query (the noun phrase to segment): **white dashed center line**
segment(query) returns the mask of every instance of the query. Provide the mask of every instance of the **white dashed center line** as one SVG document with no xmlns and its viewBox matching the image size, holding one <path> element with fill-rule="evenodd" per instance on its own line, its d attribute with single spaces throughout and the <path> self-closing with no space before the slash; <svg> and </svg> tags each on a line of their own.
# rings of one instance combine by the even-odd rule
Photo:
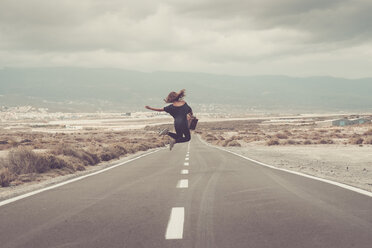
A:
<svg viewBox="0 0 372 248">
<path fill-rule="evenodd" d="M 185 162 L 184 165 L 185 166 L 189 166 L 189 162 Z"/>
<path fill-rule="evenodd" d="M 178 181 L 177 188 L 188 188 L 188 179 L 182 179 Z"/>
<path fill-rule="evenodd" d="M 184 218 L 185 212 L 184 207 L 174 207 L 171 212 L 166 232 L 165 237 L 167 239 L 181 239 L 183 238 L 183 234 Z"/>
<path fill-rule="evenodd" d="M 189 174 L 189 170 L 185 169 L 183 170 L 181 170 L 181 174 L 186 175 L 184 174 Z"/>
<path fill-rule="evenodd" d="M 186 161 L 190 159 L 188 158 L 187 156 L 185 159 Z"/>
</svg>

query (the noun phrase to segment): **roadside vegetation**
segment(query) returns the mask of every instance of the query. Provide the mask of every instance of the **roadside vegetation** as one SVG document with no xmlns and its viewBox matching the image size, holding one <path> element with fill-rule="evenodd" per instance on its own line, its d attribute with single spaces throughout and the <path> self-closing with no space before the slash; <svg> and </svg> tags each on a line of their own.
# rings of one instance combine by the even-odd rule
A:
<svg viewBox="0 0 372 248">
<path fill-rule="evenodd" d="M 142 129 L 137 131 L 115 132 L 86 132 L 66 134 L 66 133 L 51 134 L 45 133 L 33 133 L 21 132 L 13 133 L 9 132 L 0 134 L 0 152 L 6 152 L 6 155 L 0 158 L 0 186 L 6 187 L 32 181 L 39 180 L 41 174 L 50 173 L 58 175 L 63 175 L 85 170 L 89 166 L 94 166 L 102 162 L 117 159 L 123 156 L 150 149 L 165 146 L 168 142 L 166 138 L 162 138 L 153 132 L 144 132 Z"/>
<path fill-rule="evenodd" d="M 206 142 L 225 147 L 242 146 L 249 144 L 272 146 L 308 145 L 328 145 L 332 144 L 349 145 L 358 145 L 360 146 L 372 144 L 372 124 L 367 124 L 342 127 L 319 127 L 314 124 L 304 124 L 296 125 L 286 124 L 270 125 L 257 121 L 227 121 L 221 122 L 201 123 L 197 131 Z"/>
</svg>

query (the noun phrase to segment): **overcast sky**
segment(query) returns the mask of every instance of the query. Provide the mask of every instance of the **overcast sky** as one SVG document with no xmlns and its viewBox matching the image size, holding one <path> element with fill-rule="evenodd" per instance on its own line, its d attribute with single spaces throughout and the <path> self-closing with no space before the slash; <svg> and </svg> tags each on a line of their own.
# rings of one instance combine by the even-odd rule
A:
<svg viewBox="0 0 372 248">
<path fill-rule="evenodd" d="M 192 71 L 240 75 L 278 74 L 296 76 L 312 76 L 327 75 L 352 78 L 372 77 L 372 0 L 158 0 L 0 0 L 0 67 L 68 66 L 85 67 L 110 67 L 144 71 Z"/>
</svg>

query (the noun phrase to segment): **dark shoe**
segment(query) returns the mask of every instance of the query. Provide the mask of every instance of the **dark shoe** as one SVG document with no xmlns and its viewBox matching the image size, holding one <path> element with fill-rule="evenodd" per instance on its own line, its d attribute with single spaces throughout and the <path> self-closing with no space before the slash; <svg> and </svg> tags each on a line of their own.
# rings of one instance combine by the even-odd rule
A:
<svg viewBox="0 0 372 248">
<path fill-rule="evenodd" d="M 176 142 L 174 139 L 171 139 L 169 146 L 170 152 L 172 150 Z"/>
</svg>

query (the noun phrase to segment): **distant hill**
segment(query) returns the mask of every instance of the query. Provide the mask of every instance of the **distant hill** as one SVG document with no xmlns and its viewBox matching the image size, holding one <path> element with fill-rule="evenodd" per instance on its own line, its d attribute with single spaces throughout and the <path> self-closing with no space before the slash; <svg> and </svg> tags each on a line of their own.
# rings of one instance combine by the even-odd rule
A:
<svg viewBox="0 0 372 248">
<path fill-rule="evenodd" d="M 358 79 L 347 79 L 328 77 L 313 77 L 301 78 L 282 76 L 234 76 L 199 73 L 177 72 L 158 72 L 148 73 L 115 69 L 56 68 L 5 68 L 0 70 L 0 105 L 24 105 L 28 104 L 41 107 L 47 107 L 52 110 L 67 111 L 95 111 L 99 110 L 108 111 L 132 111 L 142 109 L 144 105 L 149 104 L 160 106 L 164 104 L 162 100 L 171 91 L 187 88 L 187 100 L 200 108 L 218 106 L 226 111 L 235 110 L 257 109 L 277 111 L 290 110 L 304 110 L 309 111 L 326 110 L 347 110 L 364 111 L 372 110 L 372 78 Z"/>
</svg>

